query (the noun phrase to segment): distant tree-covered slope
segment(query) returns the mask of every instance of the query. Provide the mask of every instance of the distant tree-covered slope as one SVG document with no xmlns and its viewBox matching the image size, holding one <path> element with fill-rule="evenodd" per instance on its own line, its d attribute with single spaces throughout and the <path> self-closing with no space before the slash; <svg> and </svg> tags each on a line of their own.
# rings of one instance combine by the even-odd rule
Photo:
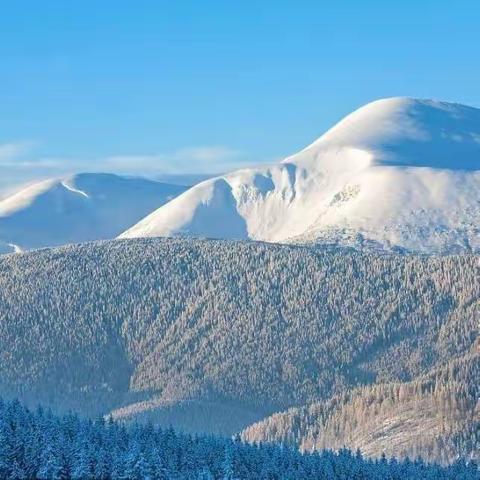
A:
<svg viewBox="0 0 480 480">
<path fill-rule="evenodd" d="M 301 408 L 292 408 L 285 412 L 275 414 L 247 428 L 242 434 L 243 439 L 252 442 L 279 442 L 291 445 L 296 445 L 305 450 L 347 447 L 354 450 L 359 449 L 367 456 L 379 457 L 384 453 L 391 456 L 415 458 L 419 455 L 426 459 L 447 463 L 453 462 L 457 457 L 480 459 L 480 351 L 465 356 L 412 381 L 404 383 L 388 383 L 361 387 L 334 397 L 324 402 L 317 402 Z"/>
<path fill-rule="evenodd" d="M 381 256 L 346 250 L 330 250 L 259 243 L 176 239 L 139 239 L 87 244 L 1 257 L 0 266 L 0 393 L 35 402 L 40 400 L 57 408 L 74 408 L 88 415 L 113 411 L 115 418 L 148 418 L 189 430 L 213 431 L 231 434 L 275 412 L 324 400 L 358 386 L 390 382 L 409 382 L 450 360 L 470 352 L 477 336 L 480 286 L 478 279 L 479 257 L 474 255 L 437 257 L 415 256 Z"/>
</svg>

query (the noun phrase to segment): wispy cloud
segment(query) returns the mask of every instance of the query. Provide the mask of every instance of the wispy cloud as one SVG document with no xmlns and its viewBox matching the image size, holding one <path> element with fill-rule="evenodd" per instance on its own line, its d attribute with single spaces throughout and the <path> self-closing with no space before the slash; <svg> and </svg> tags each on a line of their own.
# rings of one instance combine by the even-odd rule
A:
<svg viewBox="0 0 480 480">
<path fill-rule="evenodd" d="M 64 170 L 84 170 L 127 171 L 131 173 L 146 173 L 150 172 L 169 173 L 218 173 L 226 168 L 230 169 L 246 163 L 247 159 L 240 151 L 224 146 L 197 146 L 182 148 L 169 152 L 146 154 L 118 154 L 101 158 L 79 159 L 74 157 L 70 158 L 48 157 L 35 155 L 33 142 L 12 143 L 0 144 L 0 167 L 23 168 L 43 168 Z"/>
<path fill-rule="evenodd" d="M 169 174 L 188 173 L 218 173 L 245 164 L 246 160 L 240 151 L 223 146 L 197 146 L 179 149 L 171 152 L 146 155 L 116 155 L 105 158 L 101 163 L 105 167 L 111 169 L 148 172 L 157 172 Z"/>
<path fill-rule="evenodd" d="M 12 142 L 8 143 L 0 144 L 0 165 L 10 165 L 14 166 L 22 163 L 22 159 L 29 153 L 33 150 L 35 146 L 35 142 L 29 141 L 23 141 L 19 142 Z"/>
<path fill-rule="evenodd" d="M 32 141 L 23 141 L 0 144 L 0 190 L 47 177 L 58 176 L 85 171 L 107 172 L 123 174 L 156 177 L 195 174 L 206 175 L 222 173 L 247 166 L 259 161 L 253 161 L 245 153 L 227 146 L 218 145 L 188 146 L 171 151 L 142 154 L 118 154 L 97 158 L 86 158 L 46 156 L 39 153 L 38 144 Z"/>
</svg>

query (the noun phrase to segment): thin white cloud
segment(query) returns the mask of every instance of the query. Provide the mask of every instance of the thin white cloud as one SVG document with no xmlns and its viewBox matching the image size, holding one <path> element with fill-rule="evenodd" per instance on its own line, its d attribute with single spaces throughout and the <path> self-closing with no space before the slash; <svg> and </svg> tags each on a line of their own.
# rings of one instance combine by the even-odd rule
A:
<svg viewBox="0 0 480 480">
<path fill-rule="evenodd" d="M 105 172 L 132 175 L 145 176 L 156 178 L 163 176 L 181 176 L 193 174 L 207 176 L 223 173 L 250 165 L 259 163 L 238 150 L 223 145 L 209 145 L 184 147 L 173 151 L 148 154 L 113 155 L 101 158 L 80 159 L 72 157 L 49 157 L 36 153 L 37 143 L 30 141 L 23 141 L 0 144 L 0 196 L 6 191 L 32 181 L 82 172 Z"/>
<path fill-rule="evenodd" d="M 55 170 L 56 168 L 60 172 L 71 171 L 94 170 L 114 171 L 143 174 L 152 172 L 174 174 L 193 173 L 215 173 L 234 168 L 238 165 L 245 164 L 246 158 L 238 151 L 225 146 L 195 146 L 183 148 L 169 152 L 146 154 L 111 155 L 103 158 L 83 159 L 39 156 L 35 155 L 33 142 L 12 143 L 0 144 L 0 167 L 8 167 L 14 169 L 25 169 L 29 168 Z"/>
<path fill-rule="evenodd" d="M 29 141 L 22 141 L 20 142 L 13 142 L 0 144 L 0 166 L 5 164 L 10 165 L 15 165 L 19 163 L 23 157 L 32 151 L 36 143 Z"/>
<path fill-rule="evenodd" d="M 174 157 L 181 159 L 190 158 L 196 161 L 211 163 L 215 163 L 238 159 L 241 155 L 240 151 L 223 146 L 201 146 L 195 147 L 184 148 L 174 152 Z"/>
<path fill-rule="evenodd" d="M 168 174 L 189 173 L 218 173 L 228 169 L 236 168 L 239 164 L 244 164 L 246 160 L 239 151 L 223 146 L 198 146 L 182 148 L 172 152 L 147 155 L 115 155 L 106 158 L 100 163 L 109 168 L 116 168 L 121 170 L 168 173 Z"/>
</svg>

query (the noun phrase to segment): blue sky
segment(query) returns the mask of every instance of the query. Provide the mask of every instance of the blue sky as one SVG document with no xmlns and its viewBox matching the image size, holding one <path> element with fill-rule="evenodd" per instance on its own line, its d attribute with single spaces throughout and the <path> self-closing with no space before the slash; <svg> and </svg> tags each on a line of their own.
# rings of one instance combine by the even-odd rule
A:
<svg viewBox="0 0 480 480">
<path fill-rule="evenodd" d="M 381 97 L 403 95 L 455 101 L 480 107 L 479 8 L 477 1 L 331 1 L 167 1 L 18 0 L 0 3 L 0 183 L 7 185 L 43 176 L 83 170 L 108 171 L 154 175 L 164 173 L 215 172 L 250 164 L 275 161 L 304 147 L 346 114 L 365 103 Z"/>
</svg>

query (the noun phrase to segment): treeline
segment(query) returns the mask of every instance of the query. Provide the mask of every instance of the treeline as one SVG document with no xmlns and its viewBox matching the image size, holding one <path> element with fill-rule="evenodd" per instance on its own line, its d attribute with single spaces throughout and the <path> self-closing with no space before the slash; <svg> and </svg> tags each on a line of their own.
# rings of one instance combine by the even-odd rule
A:
<svg viewBox="0 0 480 480">
<path fill-rule="evenodd" d="M 430 479 L 441 480 L 471 480 L 480 478 L 480 474 L 476 463 L 459 461 L 447 468 L 426 464 L 421 459 L 399 461 L 385 458 L 375 461 L 364 459 L 361 454 L 342 449 L 339 453 L 325 451 L 302 455 L 298 450 L 280 446 L 244 444 L 240 441 L 211 436 L 193 436 L 177 433 L 172 429 L 163 430 L 149 425 L 121 425 L 110 420 L 85 420 L 71 414 L 61 417 L 39 408 L 33 413 L 16 401 L 6 402 L 0 401 L 0 478 L 11 479 L 66 480 L 70 479 L 131 480 L 214 480 L 297 480 L 410 480 Z"/>
<path fill-rule="evenodd" d="M 339 449 L 345 446 L 354 450 L 358 448 L 366 455 L 378 458 L 382 455 L 413 458 L 417 456 L 445 464 L 452 463 L 458 456 L 480 460 L 480 351 L 468 354 L 411 382 L 383 384 L 361 387 L 337 396 L 325 402 L 319 402 L 273 415 L 262 421 L 247 428 L 242 434 L 243 440 L 279 442 L 306 450 L 330 448 Z"/>
</svg>

